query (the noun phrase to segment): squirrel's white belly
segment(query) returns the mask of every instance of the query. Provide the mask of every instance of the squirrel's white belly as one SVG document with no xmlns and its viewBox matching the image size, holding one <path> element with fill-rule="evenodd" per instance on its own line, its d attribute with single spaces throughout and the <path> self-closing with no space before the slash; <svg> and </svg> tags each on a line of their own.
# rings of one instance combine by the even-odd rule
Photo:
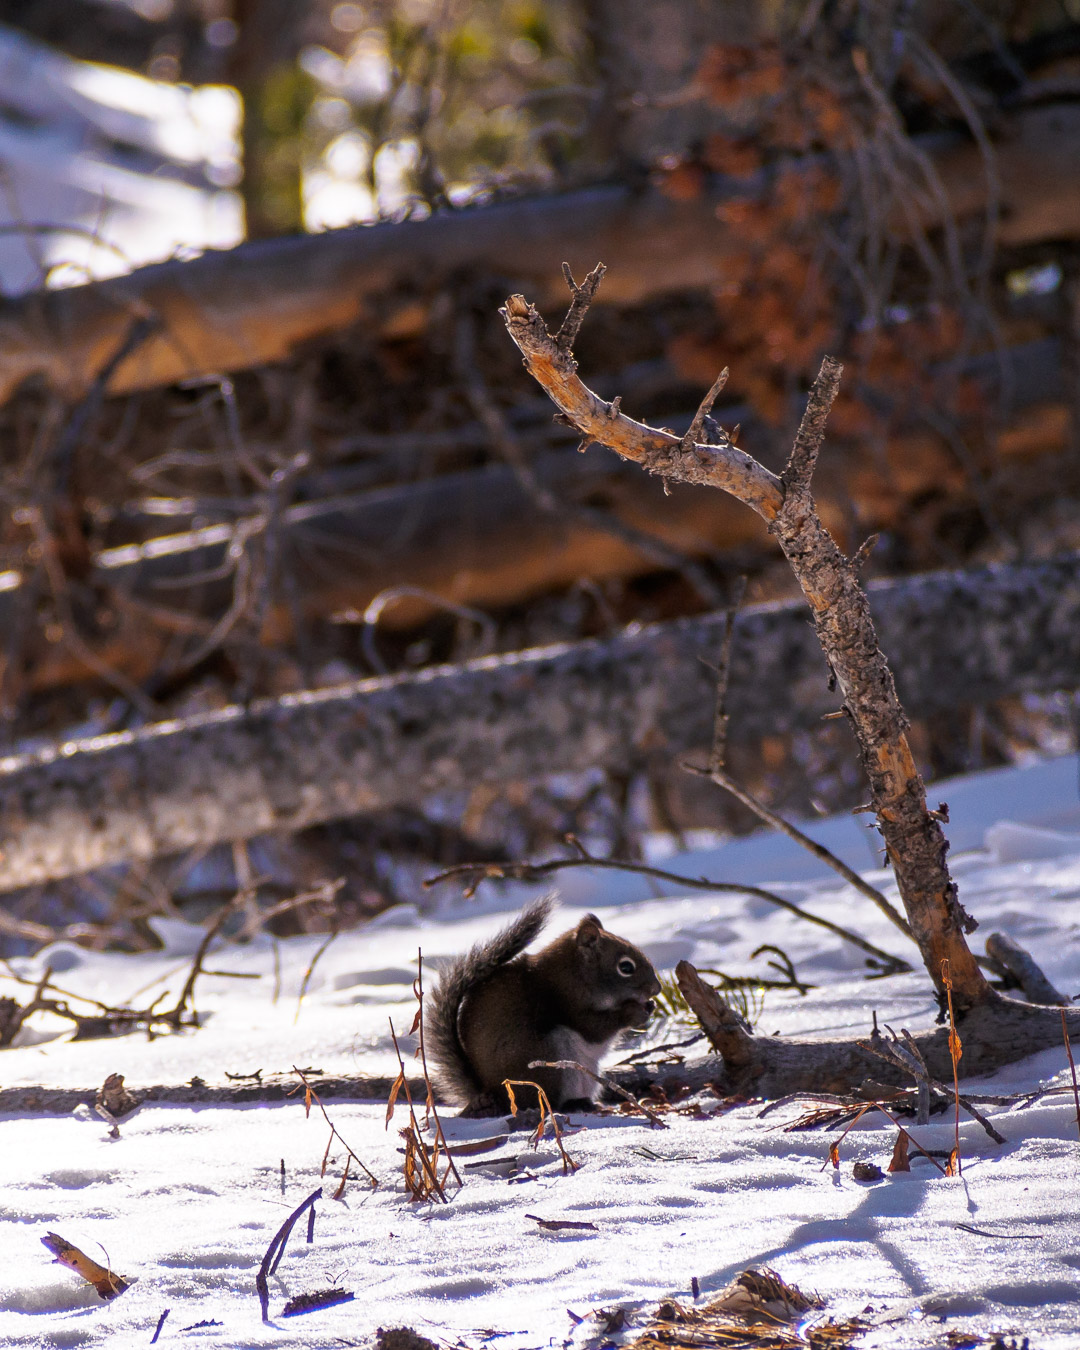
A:
<svg viewBox="0 0 1080 1350">
<path fill-rule="evenodd" d="M 550 1047 L 550 1059 L 555 1060 L 572 1060 L 597 1074 L 600 1059 L 610 1046 L 611 1040 L 598 1043 L 588 1042 L 577 1032 L 567 1027 L 557 1027 L 545 1037 Z M 563 1099 L 592 1098 L 597 1090 L 596 1080 L 579 1070 L 562 1070 L 564 1076 Z"/>
</svg>

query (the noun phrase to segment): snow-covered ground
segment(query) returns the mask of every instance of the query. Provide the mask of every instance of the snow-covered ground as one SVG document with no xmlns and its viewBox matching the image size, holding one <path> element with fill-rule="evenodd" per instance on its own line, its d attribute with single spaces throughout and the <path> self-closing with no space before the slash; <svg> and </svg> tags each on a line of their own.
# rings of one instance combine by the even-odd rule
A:
<svg viewBox="0 0 1080 1350">
<path fill-rule="evenodd" d="M 242 205 L 234 188 L 239 179 L 240 101 L 234 90 L 221 86 L 189 87 L 148 79 L 135 73 L 71 58 L 19 32 L 0 27 L 0 293 L 13 294 L 48 285 L 75 285 L 94 278 L 119 274 L 177 253 L 232 247 L 243 237 Z"/>
<path fill-rule="evenodd" d="M 827 1165 L 828 1144 L 840 1131 L 786 1132 L 805 1108 L 794 1102 L 764 1116 L 751 1104 L 699 1118 L 671 1113 L 666 1132 L 622 1116 L 576 1117 L 568 1148 L 581 1169 L 564 1177 L 556 1148 L 515 1133 L 493 1152 L 460 1159 L 459 1164 L 516 1159 L 516 1166 L 470 1167 L 448 1206 L 409 1203 L 401 1179 L 401 1113 L 384 1129 L 385 1104 L 328 1102 L 332 1122 L 381 1183 L 376 1191 L 353 1179 L 341 1201 L 333 1200 L 345 1153 L 335 1141 L 310 1246 L 302 1220 L 270 1285 L 270 1324 L 262 1325 L 254 1281 L 265 1250 L 288 1213 L 316 1188 L 329 1130 L 316 1110 L 306 1119 L 302 1102 L 245 1108 L 143 1106 L 113 1140 L 96 1116 L 0 1118 L 0 1196 L 5 1218 L 0 1275 L 0 1344 L 15 1346 L 147 1346 L 164 1309 L 170 1309 L 158 1342 L 231 1347 L 358 1345 L 379 1326 L 410 1325 L 436 1341 L 517 1348 L 610 1341 L 591 1311 L 621 1305 L 631 1312 L 630 1338 L 659 1299 L 690 1301 L 693 1278 L 703 1301 L 743 1268 L 764 1265 L 828 1301 L 824 1317 L 866 1313 L 866 1347 L 944 1347 L 948 1331 L 1030 1336 L 1032 1350 L 1080 1345 L 1080 1144 L 1071 1092 L 987 1110 L 1007 1142 L 996 1146 L 974 1121 L 961 1125 L 963 1176 L 946 1179 L 925 1159 L 870 1185 L 852 1178 L 854 1160 L 888 1164 L 896 1131 L 881 1118 L 865 1118 L 842 1142 L 840 1171 Z M 115 1070 L 132 1086 L 310 1066 L 329 1074 L 393 1072 L 387 1017 L 408 1030 L 417 948 L 432 962 L 492 932 L 531 889 L 486 887 L 472 903 L 447 895 L 433 918 L 406 906 L 333 943 L 318 962 L 302 1005 L 297 996 L 319 939 L 221 946 L 208 967 L 257 977 L 204 976 L 196 992 L 205 1027 L 176 1037 L 68 1043 L 61 1028 L 35 1022 L 20 1046 L 0 1053 L 0 1082 L 94 1087 Z M 768 992 L 756 1026 L 761 1033 L 866 1033 L 873 1013 L 896 1028 L 929 1026 L 936 1010 L 924 974 L 865 981 L 859 950 L 759 899 L 737 895 L 667 894 L 638 877 L 569 871 L 559 878 L 564 904 L 552 932 L 595 908 L 607 927 L 637 942 L 666 970 L 683 958 L 735 974 L 771 974 L 750 953 L 763 942 L 783 948 L 811 993 Z M 1080 991 L 1080 798 L 1075 757 L 935 785 L 933 800 L 948 800 L 960 896 L 986 933 L 1004 930 L 1033 952 L 1052 981 L 1069 995 Z M 763 884 L 900 955 L 915 956 L 874 907 L 784 839 L 761 836 L 663 860 L 675 872 Z M 166 950 L 149 956 L 98 955 L 64 943 L 15 966 L 31 978 L 51 963 L 56 983 L 76 993 L 140 1005 L 182 983 L 200 930 L 162 924 Z M 50 1229 L 132 1281 L 131 1289 L 107 1305 L 39 1244 Z M 991 1090 L 1007 1094 L 1066 1084 L 1065 1048 L 1042 1054 L 997 1076 Z M 864 816 L 814 824 L 810 831 L 865 870 L 875 859 Z M 355 1300 L 298 1318 L 280 1317 L 286 1298 L 340 1284 Z M 504 1124 L 447 1120 L 452 1141 L 499 1134 Z M 912 1133 L 925 1148 L 948 1148 L 953 1126 L 939 1120 Z M 530 1215 L 595 1224 L 595 1229 L 543 1230 Z M 683 1039 L 688 1029 L 656 1026 L 652 1041 Z M 891 893 L 885 872 L 866 873 Z"/>
</svg>

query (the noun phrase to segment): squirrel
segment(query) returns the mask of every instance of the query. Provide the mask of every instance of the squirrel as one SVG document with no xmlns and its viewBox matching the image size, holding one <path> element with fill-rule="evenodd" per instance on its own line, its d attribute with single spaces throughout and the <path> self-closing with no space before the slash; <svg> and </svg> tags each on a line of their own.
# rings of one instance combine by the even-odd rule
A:
<svg viewBox="0 0 1080 1350">
<path fill-rule="evenodd" d="M 528 1080 L 541 1086 L 554 1110 L 592 1110 L 597 1082 L 577 1069 L 529 1068 L 531 1061 L 571 1059 L 596 1072 L 600 1058 L 622 1031 L 645 1022 L 654 1007 L 652 998 L 661 988 L 648 957 L 631 943 L 605 930 L 597 916 L 588 913 L 577 925 L 534 954 L 522 954 L 546 924 L 554 906 L 554 896 L 536 900 L 500 932 L 445 967 L 431 995 L 425 1022 L 425 1044 L 437 1066 L 436 1082 L 449 1101 L 464 1107 L 462 1114 L 474 1116 L 501 1114 L 510 1106 L 503 1080 Z"/>
</svg>

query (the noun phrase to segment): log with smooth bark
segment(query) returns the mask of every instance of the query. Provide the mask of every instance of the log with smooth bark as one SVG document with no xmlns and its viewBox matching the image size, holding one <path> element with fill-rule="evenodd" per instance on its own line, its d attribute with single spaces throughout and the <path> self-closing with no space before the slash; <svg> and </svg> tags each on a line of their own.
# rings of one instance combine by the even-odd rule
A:
<svg viewBox="0 0 1080 1350">
<path fill-rule="evenodd" d="M 154 1103 L 233 1106 L 304 1100 L 295 1075 L 284 1073 L 264 1079 L 224 1083 L 210 1083 L 197 1078 L 185 1083 L 135 1085 L 132 1089 L 140 1104 Z M 0 1113 L 68 1114 L 80 1106 L 93 1107 L 98 1088 L 58 1088 L 42 1084 L 0 1088 Z M 386 1102 L 394 1079 L 376 1074 L 348 1078 L 314 1077 L 311 1085 L 324 1100 L 362 1100 Z M 427 1090 L 423 1078 L 411 1078 L 409 1089 L 421 1100 Z"/>
<path fill-rule="evenodd" d="M 286 359 L 307 341 L 359 321 L 373 334 L 391 338 L 421 331 L 432 296 L 456 276 L 471 269 L 530 285 L 541 300 L 554 299 L 561 259 L 580 269 L 600 253 L 618 270 L 608 286 L 607 299 L 632 304 L 659 294 L 720 284 L 732 241 L 714 213 L 719 200 L 748 190 L 719 180 L 694 201 L 675 201 L 655 191 L 614 184 L 439 214 L 429 220 L 362 227 L 244 244 L 228 252 L 209 251 L 197 259 L 162 263 L 122 277 L 64 290 L 41 292 L 0 304 L 0 401 L 28 376 L 41 376 L 71 396 L 86 389 L 120 346 L 135 314 L 154 313 L 162 328 L 121 365 L 109 386 L 113 392 L 152 387 L 220 370 L 236 370 Z M 1080 196 L 1071 187 L 1080 176 L 1080 106 L 1063 101 L 1004 112 L 995 124 L 997 168 L 1001 191 L 997 238 L 1007 246 L 1080 237 Z M 924 212 L 924 227 L 940 224 L 933 211 L 945 207 L 960 219 L 977 217 L 987 209 L 987 181 L 979 150 L 965 135 L 938 135 L 917 144 L 938 166 L 947 195 Z M 906 222 L 892 223 L 901 235 Z"/>
<path fill-rule="evenodd" d="M 714 664 L 724 635 L 724 615 L 656 624 L 610 638 L 562 645 L 299 694 L 70 744 L 0 761 L 0 891 L 109 865 L 304 826 L 445 792 L 466 792 L 478 783 L 511 783 L 600 767 L 624 772 L 708 749 L 712 738 Z M 1080 554 L 1051 561 L 927 575 L 870 586 L 871 608 L 888 649 L 895 653 L 900 689 L 911 712 L 918 716 L 1018 693 L 1072 687 L 1080 666 Z M 731 742 L 814 727 L 838 702 L 802 602 L 748 607 L 736 617 L 728 697 Z"/>
</svg>

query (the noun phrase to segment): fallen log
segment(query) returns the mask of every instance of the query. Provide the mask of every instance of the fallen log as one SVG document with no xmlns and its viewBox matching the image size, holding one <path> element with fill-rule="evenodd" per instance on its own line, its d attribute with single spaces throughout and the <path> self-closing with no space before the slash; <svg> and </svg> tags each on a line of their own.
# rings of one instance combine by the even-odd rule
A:
<svg viewBox="0 0 1080 1350">
<path fill-rule="evenodd" d="M 277 1103 L 293 1100 L 299 1105 L 305 1100 L 295 1075 L 285 1073 L 258 1080 L 213 1084 L 197 1079 L 182 1083 L 135 1086 L 133 1090 L 139 1104 L 225 1105 L 230 1106 Z M 68 1114 L 81 1106 L 93 1107 L 100 1088 L 58 1088 L 42 1084 L 0 1088 L 0 1114 Z M 385 1076 L 358 1075 L 354 1077 L 314 1077 L 311 1083 L 321 1099 L 386 1101 L 394 1080 Z M 421 1100 L 428 1087 L 422 1078 L 409 1079 L 409 1089 Z"/>
<path fill-rule="evenodd" d="M 321 234 L 250 242 L 226 252 L 207 252 L 195 260 L 161 263 L 121 277 L 69 289 L 36 293 L 0 304 L 0 401 L 29 376 L 40 375 L 71 397 L 85 390 L 124 342 L 134 316 L 153 313 L 161 326 L 120 364 L 109 385 L 112 393 L 167 384 L 215 371 L 236 370 L 286 359 L 305 341 L 359 322 L 383 338 L 415 334 L 425 326 L 429 300 L 457 274 L 473 269 L 528 285 L 542 303 L 559 295 L 560 264 L 566 259 L 577 273 L 601 255 L 611 268 L 603 303 L 636 303 L 658 294 L 719 284 L 733 243 L 715 213 L 717 204 L 735 193 L 752 196 L 756 187 L 715 177 L 700 196 L 677 202 L 657 191 L 610 185 L 439 214 L 427 220 L 344 229 Z M 1080 237 L 1080 195 L 1071 189 L 1080 176 L 1080 106 L 1063 102 L 1014 109 L 995 122 L 999 204 L 998 242 L 1009 245 Z M 959 218 L 976 217 L 987 209 L 987 181 L 979 149 L 958 132 L 915 141 L 937 165 L 947 196 L 939 205 Z M 942 223 L 928 207 L 919 220 L 925 228 Z"/>
<path fill-rule="evenodd" d="M 529 464 L 538 487 L 558 502 L 591 507 L 595 523 L 571 510 L 545 510 L 511 465 L 494 463 L 424 479 L 357 490 L 348 488 L 352 468 L 319 470 L 297 481 L 298 500 L 280 516 L 279 575 L 291 577 L 287 598 L 271 596 L 260 633 L 264 643 L 291 642 L 298 614 L 316 621 L 346 609 L 361 612 L 386 588 L 406 583 L 456 604 L 500 609 L 573 585 L 580 578 L 630 578 L 657 569 L 657 553 L 632 543 L 619 528 L 627 525 L 687 560 L 748 550 L 761 557 L 776 550 L 760 520 L 726 497 L 705 496 L 677 483 L 665 497 L 662 484 L 600 447 L 583 456 L 566 449 L 539 449 Z M 227 557 L 234 530 L 222 522 L 101 550 L 71 596 L 83 646 L 37 639 L 25 663 L 25 686 L 38 691 L 95 677 L 84 652 L 91 645 L 100 662 L 134 682 L 146 680 L 176 659 L 175 633 L 191 631 L 193 646 L 230 607 L 234 584 Z M 834 448 L 819 507 L 825 520 L 841 537 L 849 527 L 851 499 L 866 531 L 904 531 L 913 500 L 933 488 L 973 501 L 969 467 L 937 432 L 910 428 L 887 441 L 883 461 L 841 445 Z M 1016 465 L 1058 453 L 1067 445 L 1070 423 L 1059 341 L 1043 338 L 1007 350 L 1015 390 L 1011 416 L 994 438 L 995 468 Z M 388 607 L 379 624 L 402 630 L 427 620 L 438 607 L 416 595 Z M 15 628 L 23 609 L 21 573 L 0 573 L 0 628 Z M 724 409 L 726 422 L 743 422 L 746 434 L 767 447 L 776 432 L 756 422 L 747 406 Z M 969 360 L 964 372 L 990 391 L 1001 373 L 997 355 Z M 1009 502 L 1019 512 L 1027 490 L 1036 498 L 1045 493 L 1044 476 L 1034 472 L 1029 490 L 1013 481 Z M 485 445 L 482 427 L 446 433 L 457 448 Z M 543 444 L 557 428 L 543 428 L 543 440 L 530 425 L 528 445 Z M 249 516 L 243 527 L 253 539 L 261 529 Z M 688 415 L 670 419 L 676 431 L 689 425 Z M 424 441 L 420 435 L 404 440 L 410 451 Z M 385 437 L 364 442 L 374 451 Z M 346 486 L 335 491 L 337 472 Z"/>
<path fill-rule="evenodd" d="M 721 647 L 725 617 L 714 615 L 628 630 L 615 638 L 562 645 L 302 693 L 0 760 L 0 891 L 106 866 L 308 825 L 438 794 L 595 768 L 625 771 L 709 746 L 712 734 L 714 663 Z M 871 609 L 907 709 L 915 717 L 1016 694 L 1075 687 L 1080 666 L 1080 553 L 1044 562 L 930 574 L 870 586 Z M 802 602 L 747 607 L 735 620 L 728 704 L 732 742 L 813 726 L 839 704 Z"/>
<path fill-rule="evenodd" d="M 733 1052 L 692 1059 L 681 1065 L 638 1065 L 613 1070 L 609 1076 L 625 1090 L 640 1097 L 659 1085 L 672 1097 L 710 1087 L 720 1095 L 775 1099 L 793 1094 L 858 1093 L 865 1082 L 872 1098 L 880 1095 L 880 1085 L 912 1087 L 913 1077 L 872 1050 L 872 1030 L 869 1026 L 862 1040 L 754 1035 L 741 1029 L 731 1041 Z M 979 1077 L 1046 1048 L 1062 1048 L 1062 1011 L 996 995 L 959 1016 L 956 1025 L 963 1042 L 962 1072 L 965 1077 Z M 952 1066 L 949 1050 L 949 1027 L 944 1026 L 912 1036 L 932 1077 L 952 1085 Z M 1067 1017 L 1072 1036 L 1077 1034 L 1080 1011 L 1074 1009 Z"/>
</svg>

